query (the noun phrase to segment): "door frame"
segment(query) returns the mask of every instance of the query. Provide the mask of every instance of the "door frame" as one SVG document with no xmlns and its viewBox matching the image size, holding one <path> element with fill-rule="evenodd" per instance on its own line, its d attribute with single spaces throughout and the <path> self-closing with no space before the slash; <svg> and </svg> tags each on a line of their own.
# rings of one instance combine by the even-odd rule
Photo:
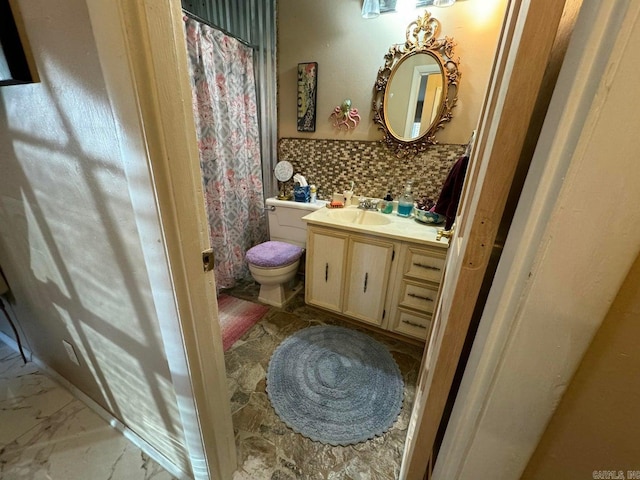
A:
<svg viewBox="0 0 640 480">
<path fill-rule="evenodd" d="M 471 157 L 471 162 L 459 211 L 464 214 L 458 219 L 447 260 L 438 307 L 434 313 L 429 344 L 424 353 L 400 474 L 401 480 L 422 480 L 433 464 L 433 452 L 465 343 L 474 316 L 484 308 L 482 294 L 483 283 L 494 275 L 489 263 L 501 254 L 500 233 L 509 229 L 508 202 L 516 203 L 521 188 L 516 175 L 525 175 L 542 125 L 573 26 L 581 0 L 540 0 L 533 2 L 514 0 L 508 5 L 487 95 L 480 117 L 477 137 Z"/>
</svg>

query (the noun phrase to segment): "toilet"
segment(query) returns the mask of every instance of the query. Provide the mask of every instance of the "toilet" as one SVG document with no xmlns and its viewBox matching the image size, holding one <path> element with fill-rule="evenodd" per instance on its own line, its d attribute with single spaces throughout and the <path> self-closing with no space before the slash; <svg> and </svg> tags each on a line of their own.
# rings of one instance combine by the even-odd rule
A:
<svg viewBox="0 0 640 480">
<path fill-rule="evenodd" d="M 307 203 L 279 200 L 275 198 L 267 198 L 266 207 L 268 213 L 269 241 L 257 245 L 248 250 L 246 254 L 246 259 L 250 271 L 255 281 L 260 284 L 259 302 L 281 308 L 295 295 L 303 288 L 302 282 L 296 282 L 296 276 L 306 244 L 306 224 L 301 218 L 317 209 L 325 206 L 325 202 Z"/>
</svg>

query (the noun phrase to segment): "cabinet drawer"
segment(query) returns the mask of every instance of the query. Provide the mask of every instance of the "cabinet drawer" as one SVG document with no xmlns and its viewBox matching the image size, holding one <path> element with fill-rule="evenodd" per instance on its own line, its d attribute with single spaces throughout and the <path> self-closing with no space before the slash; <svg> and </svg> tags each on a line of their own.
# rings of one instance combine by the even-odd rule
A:
<svg viewBox="0 0 640 480">
<path fill-rule="evenodd" d="M 433 282 L 439 283 L 441 279 L 445 262 L 445 255 L 438 252 L 417 248 L 409 247 L 405 258 L 404 275 L 426 280 Z"/>
<path fill-rule="evenodd" d="M 398 308 L 392 327 L 393 331 L 424 340 L 426 340 L 431 324 L 431 314 L 421 314 L 409 311 L 402 308 Z"/>
<path fill-rule="evenodd" d="M 432 313 L 434 310 L 436 299 L 437 299 L 438 289 L 430 286 L 404 280 L 402 282 L 399 306 L 413 308 L 425 313 Z"/>
</svg>

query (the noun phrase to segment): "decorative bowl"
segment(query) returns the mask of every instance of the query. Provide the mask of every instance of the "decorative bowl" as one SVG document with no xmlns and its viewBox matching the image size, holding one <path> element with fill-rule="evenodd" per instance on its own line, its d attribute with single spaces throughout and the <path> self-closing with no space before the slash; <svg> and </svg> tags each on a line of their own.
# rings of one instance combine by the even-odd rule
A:
<svg viewBox="0 0 640 480">
<path fill-rule="evenodd" d="M 446 219 L 443 215 L 425 210 L 414 208 L 413 210 L 414 218 L 418 221 L 422 223 L 429 224 L 436 224 L 443 223 Z"/>
</svg>

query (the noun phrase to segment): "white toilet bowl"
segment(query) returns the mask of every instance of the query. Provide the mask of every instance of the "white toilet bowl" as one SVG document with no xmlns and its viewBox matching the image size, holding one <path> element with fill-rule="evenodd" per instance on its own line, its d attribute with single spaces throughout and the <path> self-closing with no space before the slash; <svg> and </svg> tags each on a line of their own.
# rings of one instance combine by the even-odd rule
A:
<svg viewBox="0 0 640 480">
<path fill-rule="evenodd" d="M 249 269 L 255 281 L 261 285 L 258 300 L 264 303 L 281 308 L 286 304 L 288 300 L 296 294 L 300 290 L 302 283 L 295 285 L 291 285 L 296 276 L 300 261 L 298 259 L 289 265 L 277 268 L 270 268 L 260 267 L 249 263 Z"/>
<path fill-rule="evenodd" d="M 283 242 L 269 241 L 254 247 L 247 252 L 247 261 L 249 269 L 255 281 L 261 285 L 258 300 L 264 303 L 281 308 L 302 288 L 302 283 L 296 284 L 292 283 L 297 273 L 303 249 L 297 246 Z"/>
</svg>

